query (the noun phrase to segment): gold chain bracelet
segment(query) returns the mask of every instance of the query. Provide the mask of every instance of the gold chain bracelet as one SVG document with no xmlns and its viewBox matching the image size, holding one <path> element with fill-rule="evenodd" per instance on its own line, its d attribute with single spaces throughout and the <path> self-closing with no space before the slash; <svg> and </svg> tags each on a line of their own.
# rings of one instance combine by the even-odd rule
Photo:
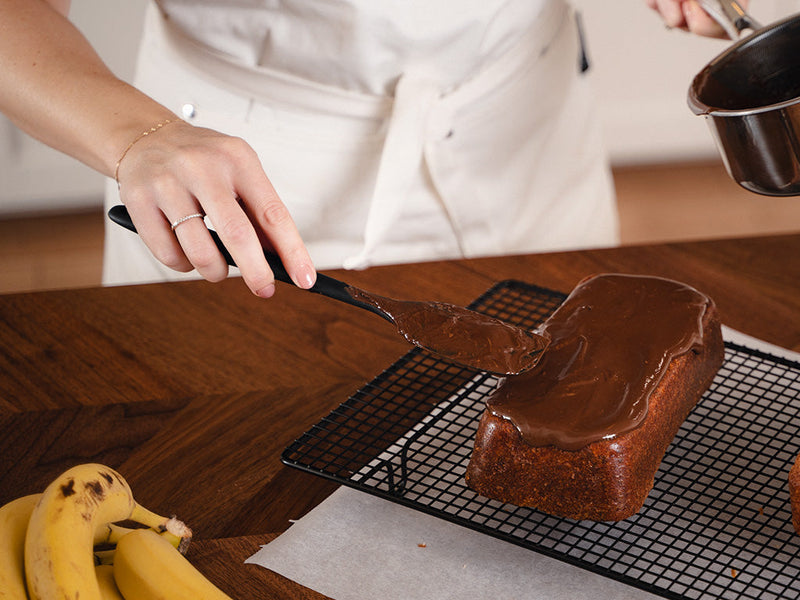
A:
<svg viewBox="0 0 800 600">
<path fill-rule="evenodd" d="M 151 134 L 156 132 L 168 124 L 179 121 L 181 119 L 167 119 L 158 123 L 149 129 L 144 131 L 138 135 L 129 143 L 116 163 L 115 172 L 115 180 L 119 188 L 120 184 L 119 181 L 119 169 L 122 161 L 133 146 L 142 139 Z"/>
</svg>

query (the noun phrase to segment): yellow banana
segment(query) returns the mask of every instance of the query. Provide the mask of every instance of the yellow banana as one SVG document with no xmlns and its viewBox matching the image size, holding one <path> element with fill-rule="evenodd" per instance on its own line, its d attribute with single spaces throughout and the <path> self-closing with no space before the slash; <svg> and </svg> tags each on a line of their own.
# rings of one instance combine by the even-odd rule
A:
<svg viewBox="0 0 800 600">
<path fill-rule="evenodd" d="M 27 600 L 24 566 L 24 553 L 25 539 L 29 520 L 36 503 L 43 494 L 33 494 L 13 500 L 0 508 L 0 600 Z M 133 529 L 109 523 L 103 523 L 96 528 L 93 541 L 94 546 L 114 545 L 125 534 Z M 191 537 L 180 537 L 169 531 L 165 530 L 158 532 L 184 553 Z M 113 560 L 113 550 L 95 550 L 94 562 L 109 563 Z"/>
<path fill-rule="evenodd" d="M 25 571 L 29 597 L 34 600 L 68 599 L 101 600 L 94 564 L 93 547 L 95 532 L 106 523 L 131 520 L 153 528 L 165 528 L 169 520 L 155 514 L 136 503 L 127 483 L 121 475 L 109 467 L 96 464 L 83 464 L 69 469 L 48 486 L 31 514 L 25 542 Z"/>
<path fill-rule="evenodd" d="M 113 574 L 113 567 L 110 565 L 100 565 L 95 567 L 95 572 L 99 587 L 102 600 L 124 600 L 115 582 Z"/>
<path fill-rule="evenodd" d="M 121 593 L 126 600 L 153 600 L 167 598 L 171 600 L 231 600 L 229 596 L 216 587 L 181 554 L 168 540 L 148 529 L 140 529 L 123 536 L 117 544 L 114 560 L 114 578 Z"/>
<path fill-rule="evenodd" d="M 27 600 L 24 570 L 24 542 L 30 516 L 36 503 L 42 494 L 32 494 L 11 501 L 0 508 L 0 600 Z"/>
</svg>

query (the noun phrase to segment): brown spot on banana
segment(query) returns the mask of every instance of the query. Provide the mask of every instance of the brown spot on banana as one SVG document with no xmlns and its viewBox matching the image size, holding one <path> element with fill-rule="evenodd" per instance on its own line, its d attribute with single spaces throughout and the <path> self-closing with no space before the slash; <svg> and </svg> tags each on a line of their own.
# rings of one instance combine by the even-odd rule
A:
<svg viewBox="0 0 800 600">
<path fill-rule="evenodd" d="M 106 493 L 106 489 L 101 482 L 97 481 L 88 481 L 85 485 L 86 490 L 91 494 L 92 498 L 98 502 L 102 501 Z"/>
<path fill-rule="evenodd" d="M 70 479 L 68 482 L 60 487 L 61 492 L 62 496 L 66 498 L 75 494 L 75 488 L 74 490 L 75 483 L 74 479 Z"/>
</svg>

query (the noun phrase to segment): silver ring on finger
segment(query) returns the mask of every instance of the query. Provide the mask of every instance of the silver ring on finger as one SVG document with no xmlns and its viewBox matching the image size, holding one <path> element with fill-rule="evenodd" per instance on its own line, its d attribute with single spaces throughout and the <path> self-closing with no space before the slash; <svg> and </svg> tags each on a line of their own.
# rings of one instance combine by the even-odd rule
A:
<svg viewBox="0 0 800 600">
<path fill-rule="evenodd" d="M 171 223 L 171 228 L 173 232 L 179 225 L 180 225 L 194 218 L 203 218 L 206 216 L 202 213 L 194 213 L 189 215 L 182 217 Z"/>
</svg>

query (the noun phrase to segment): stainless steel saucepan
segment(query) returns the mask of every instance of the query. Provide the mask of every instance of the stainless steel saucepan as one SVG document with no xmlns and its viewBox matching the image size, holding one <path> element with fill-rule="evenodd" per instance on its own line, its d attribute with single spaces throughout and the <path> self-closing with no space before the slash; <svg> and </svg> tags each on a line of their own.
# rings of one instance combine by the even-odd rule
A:
<svg viewBox="0 0 800 600">
<path fill-rule="evenodd" d="M 687 102 L 694 113 L 705 117 L 713 134 L 729 175 L 743 187 L 755 193 L 772 196 L 800 196 L 800 14 L 762 28 L 733 0 L 701 0 L 702 7 L 723 26 L 730 36 L 738 41 L 711 61 L 692 81 Z"/>
</svg>

